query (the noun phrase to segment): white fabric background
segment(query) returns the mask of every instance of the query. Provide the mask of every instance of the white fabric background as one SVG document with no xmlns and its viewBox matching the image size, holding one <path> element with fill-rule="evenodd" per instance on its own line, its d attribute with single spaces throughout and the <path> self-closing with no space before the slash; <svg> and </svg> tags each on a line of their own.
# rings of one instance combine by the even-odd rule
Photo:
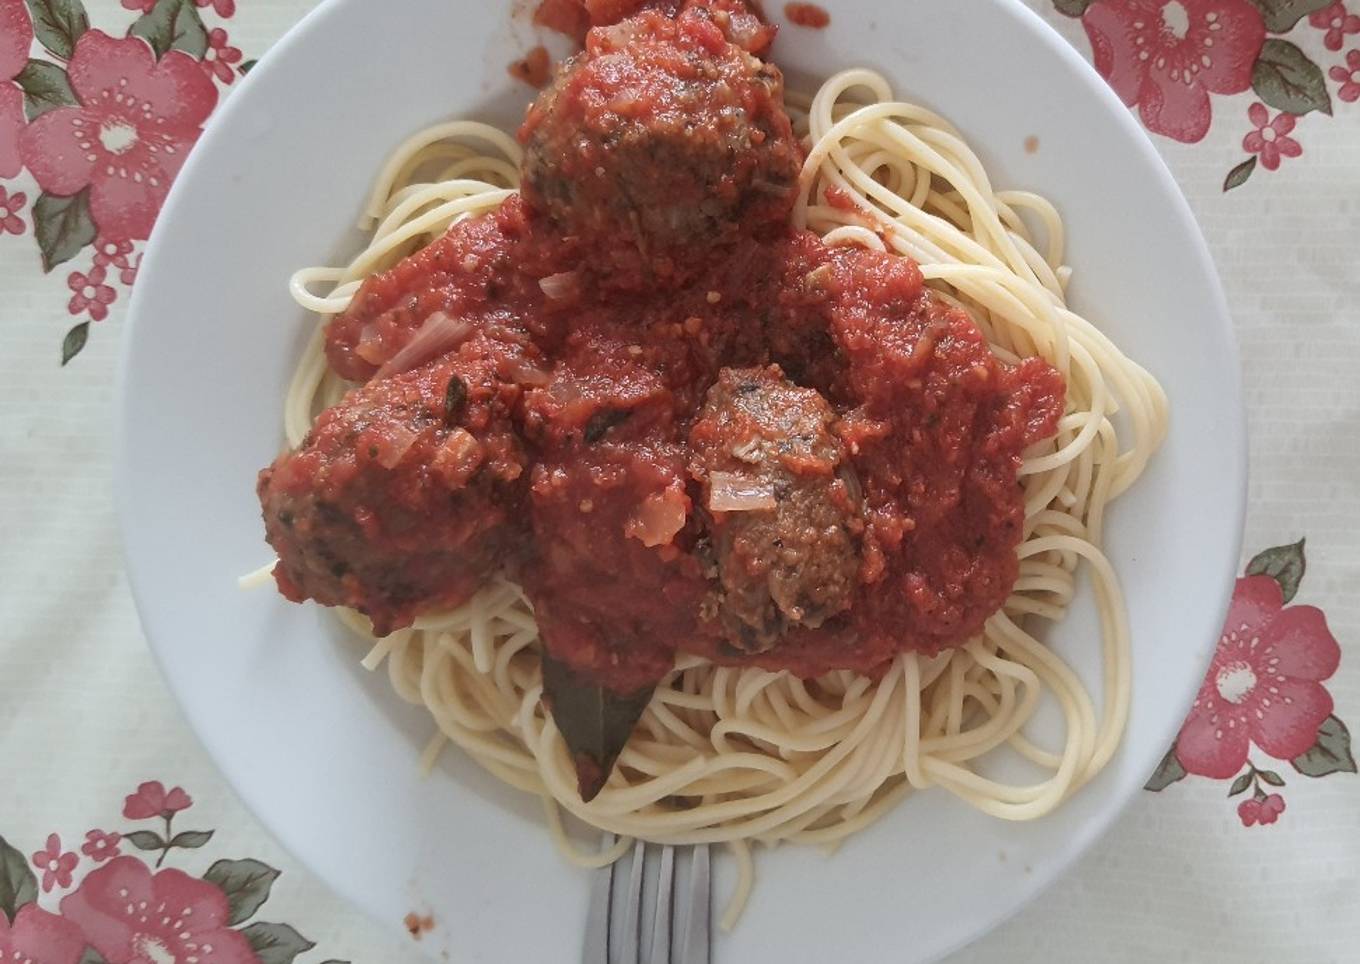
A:
<svg viewBox="0 0 1360 964">
<path fill-rule="evenodd" d="M 69 324 L 65 268 L 43 276 L 30 230 L 26 237 L 0 236 L 0 810 L 0 831 L 27 855 L 55 830 L 73 850 L 87 828 L 118 826 L 123 797 L 145 779 L 183 786 L 195 797 L 192 825 L 217 828 L 210 855 L 179 862 L 192 872 L 219 856 L 256 857 L 282 869 L 266 916 L 292 923 L 319 946 L 298 960 L 416 961 L 410 942 L 339 901 L 257 826 L 189 734 L 145 647 L 122 569 L 111 493 L 112 389 L 127 295 L 123 291 L 108 320 L 93 327 L 89 346 L 66 370 L 57 367 L 57 347 Z M 1342 719 L 1360 718 L 1360 594 L 1360 210 L 1360 103 L 1341 104 L 1332 85 L 1335 116 L 1309 115 L 1294 130 L 1305 152 L 1225 195 L 1223 175 L 1241 159 L 1251 94 L 1214 98 L 1215 122 L 1208 138 L 1192 146 L 1154 137 L 1192 204 L 1217 259 L 1242 342 L 1252 444 L 1248 553 L 1308 536 L 1309 572 L 1297 602 L 1322 607 L 1343 650 L 1342 668 L 1328 685 Z M 1355 775 L 1339 774 L 1320 780 L 1291 779 L 1287 813 L 1273 827 L 1242 827 L 1221 783 L 1191 777 L 1159 794 L 1141 793 L 1117 827 L 1072 873 L 1009 923 L 956 958 L 963 962 L 1050 961 L 1340 962 L 1360 960 L 1360 809 Z M 312 4 L 306 0 L 241 0 L 229 36 L 248 58 L 259 56 Z M 133 17 L 114 0 L 89 0 L 92 21 L 122 32 Z M 1082 28 L 1039 0 L 1028 0 L 1084 52 L 1090 52 Z M 1339 61 L 1302 27 L 1308 51 Z"/>
</svg>

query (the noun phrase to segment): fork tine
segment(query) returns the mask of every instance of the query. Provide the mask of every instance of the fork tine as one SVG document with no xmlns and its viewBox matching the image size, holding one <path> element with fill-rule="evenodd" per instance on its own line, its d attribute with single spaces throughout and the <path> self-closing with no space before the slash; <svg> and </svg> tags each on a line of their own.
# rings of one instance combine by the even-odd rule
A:
<svg viewBox="0 0 1360 964">
<path fill-rule="evenodd" d="M 587 920 L 586 934 L 582 957 L 583 964 L 608 964 L 610 917 L 610 908 L 614 870 L 617 863 L 597 869 L 593 880 Z M 603 849 L 607 849 L 615 843 L 615 835 L 606 832 L 603 837 Z"/>
<path fill-rule="evenodd" d="M 711 892 L 709 846 L 699 845 L 693 848 L 688 899 L 678 964 L 710 964 L 711 956 L 710 934 Z"/>
<path fill-rule="evenodd" d="M 643 873 L 645 858 L 645 843 L 639 838 L 634 848 L 628 888 L 624 909 L 622 955 L 620 964 L 638 964 L 641 939 L 639 930 Z"/>
<path fill-rule="evenodd" d="M 662 850 L 657 889 L 651 948 L 648 964 L 670 964 L 670 954 L 672 934 L 671 917 L 671 899 L 673 882 L 675 853 L 673 846 L 665 846 Z"/>
</svg>

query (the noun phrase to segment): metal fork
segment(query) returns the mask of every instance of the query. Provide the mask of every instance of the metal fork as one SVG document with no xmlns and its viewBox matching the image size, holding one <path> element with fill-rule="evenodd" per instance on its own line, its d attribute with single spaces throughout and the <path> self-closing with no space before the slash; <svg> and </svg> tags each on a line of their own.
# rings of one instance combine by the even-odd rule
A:
<svg viewBox="0 0 1360 964">
<path fill-rule="evenodd" d="M 676 888 L 677 871 L 681 861 L 674 846 L 648 847 L 640 839 L 632 850 L 631 860 L 624 858 L 594 873 L 582 964 L 709 964 L 711 957 L 711 885 L 709 849 L 706 845 L 680 848 L 682 853 L 689 852 L 687 887 Z M 644 898 L 650 898 L 651 914 L 643 921 Z M 615 838 L 607 833 L 604 846 L 613 846 Z"/>
</svg>

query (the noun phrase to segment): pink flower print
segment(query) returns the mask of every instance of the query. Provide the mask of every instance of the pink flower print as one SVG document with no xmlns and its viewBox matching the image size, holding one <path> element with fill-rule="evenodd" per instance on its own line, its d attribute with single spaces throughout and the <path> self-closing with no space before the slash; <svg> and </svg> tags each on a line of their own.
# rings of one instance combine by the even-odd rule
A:
<svg viewBox="0 0 1360 964">
<path fill-rule="evenodd" d="M 17 910 L 12 926 L 4 912 L 0 914 L 0 960 L 7 963 L 28 961 L 34 964 L 76 964 L 82 957 L 87 943 L 79 928 L 74 923 L 40 908 L 36 903 L 29 903 Z"/>
<path fill-rule="evenodd" d="M 8 193 L 4 187 L 0 185 L 0 235 L 7 233 L 18 235 L 24 234 L 26 226 L 25 222 L 19 213 L 25 205 L 27 200 L 26 194 L 22 192 Z"/>
<path fill-rule="evenodd" d="M 107 317 L 109 305 L 116 301 L 116 292 L 114 288 L 104 283 L 106 278 L 106 269 L 102 267 L 94 267 L 88 276 L 76 271 L 68 276 L 68 285 L 73 294 L 68 304 L 68 310 L 71 315 L 78 315 L 88 311 L 93 320 L 102 321 Z"/>
<path fill-rule="evenodd" d="M 192 799 L 181 787 L 175 787 L 167 793 L 162 783 L 158 781 L 149 781 L 139 785 L 137 792 L 126 797 L 122 815 L 128 819 L 145 819 L 158 816 L 167 817 L 192 806 Z"/>
<path fill-rule="evenodd" d="M 94 246 L 95 252 L 93 258 L 94 264 L 99 267 L 107 267 L 111 266 L 122 269 L 129 266 L 128 255 L 133 251 L 133 245 L 131 241 L 106 239 L 101 237 L 96 240 Z"/>
<path fill-rule="evenodd" d="M 1271 794 L 1260 798 L 1249 798 L 1240 803 L 1237 809 L 1239 818 L 1244 826 L 1249 827 L 1258 824 L 1265 825 L 1275 823 L 1286 808 L 1284 798 L 1278 794 Z"/>
<path fill-rule="evenodd" d="M 235 12 L 235 0 L 194 0 L 196 6 L 202 8 L 211 5 L 218 16 L 225 19 L 233 16 Z"/>
<path fill-rule="evenodd" d="M 24 94 L 17 84 L 10 82 L 0 82 L 0 178 L 8 178 L 20 174 L 23 164 L 20 148 L 22 133 L 26 125 L 24 110 Z"/>
<path fill-rule="evenodd" d="M 1302 154 L 1302 147 L 1292 138 L 1287 135 L 1294 129 L 1296 117 L 1282 111 L 1272 122 L 1265 104 L 1256 101 L 1248 109 L 1248 118 L 1256 129 L 1248 133 L 1243 139 L 1243 148 L 1250 153 L 1258 154 L 1264 167 L 1268 170 L 1276 170 L 1279 166 L 1281 157 L 1296 157 Z"/>
<path fill-rule="evenodd" d="M 1341 84 L 1338 95 L 1341 100 L 1347 102 L 1354 102 L 1360 98 L 1360 49 L 1353 49 L 1347 53 L 1345 66 L 1333 66 L 1328 73 L 1331 78 Z"/>
<path fill-rule="evenodd" d="M 202 66 L 210 76 L 215 76 L 226 85 L 233 82 L 235 75 L 232 65 L 242 60 L 242 53 L 240 49 L 227 45 L 228 35 L 222 28 L 214 28 L 209 33 L 209 44 L 202 61 Z"/>
<path fill-rule="evenodd" d="M 134 285 L 143 255 L 138 254 L 136 260 L 130 263 L 120 271 L 119 277 L 121 282 L 126 286 Z"/>
<path fill-rule="evenodd" d="M 119 855 L 119 845 L 122 838 L 120 833 L 106 833 L 98 829 L 94 829 L 86 832 L 86 843 L 82 845 L 81 851 L 98 864 Z"/>
<path fill-rule="evenodd" d="M 0 178 L 13 177 L 21 171 L 20 137 L 26 123 L 23 91 L 12 80 L 26 67 L 30 47 L 34 37 L 31 17 L 24 0 L 0 0 Z"/>
<path fill-rule="evenodd" d="M 1265 41 L 1265 25 L 1260 11 L 1248 0 L 1096 0 L 1083 14 L 1083 25 L 1092 44 L 1095 66 L 1128 107 L 1137 104 L 1146 128 L 1185 143 L 1203 139 L 1211 123 L 1210 93 L 1232 94 L 1249 88 L 1253 66 Z"/>
<path fill-rule="evenodd" d="M 1276 759 L 1291 760 L 1307 751 L 1315 743 L 1319 726 L 1332 712 L 1333 700 L 1321 682 L 1336 672 L 1341 653 L 1321 611 L 1311 606 L 1282 606 L 1283 592 L 1274 578 L 1262 575 L 1238 578 L 1227 621 L 1211 665 L 1191 711 L 1177 738 L 1176 757 L 1187 772 L 1215 778 L 1228 778 L 1243 768 L 1251 743 Z"/>
<path fill-rule="evenodd" d="M 1360 16 L 1350 13 L 1343 2 L 1337 0 L 1328 6 L 1309 15 L 1309 23 L 1314 27 L 1325 31 L 1324 44 L 1327 49 L 1337 51 L 1341 50 L 1346 35 L 1360 33 Z"/>
<path fill-rule="evenodd" d="M 142 12 L 150 12 L 155 6 L 156 0 L 121 0 L 121 3 L 124 8 L 130 10 L 138 10 Z"/>
<path fill-rule="evenodd" d="M 94 28 L 80 36 L 69 66 L 69 78 L 81 106 L 52 109 L 29 124 L 21 138 L 23 160 L 45 192 L 70 196 L 89 186 L 91 215 L 103 236 L 146 240 L 171 184 L 217 101 L 216 87 L 191 57 L 180 51 L 169 51 L 157 63 L 149 46 L 137 37 L 115 39 Z"/>
<path fill-rule="evenodd" d="M 61 900 L 61 913 L 80 927 L 87 942 L 110 964 L 159 964 L 163 962 L 194 962 L 198 964 L 259 964 L 246 938 L 227 926 L 229 907 L 222 889 L 172 868 L 154 874 L 138 859 L 123 855 L 89 873 L 76 891 Z"/>
<path fill-rule="evenodd" d="M 0 0 L 0 80 L 10 80 L 17 76 L 27 65 L 30 47 L 34 38 L 32 22 L 25 0 Z"/>
<path fill-rule="evenodd" d="M 54 833 L 47 838 L 46 849 L 32 853 L 32 864 L 42 872 L 42 888 L 44 892 L 50 892 L 54 885 L 63 888 L 70 887 L 72 880 L 72 873 L 80 858 L 73 852 L 62 852 L 60 837 Z"/>
</svg>

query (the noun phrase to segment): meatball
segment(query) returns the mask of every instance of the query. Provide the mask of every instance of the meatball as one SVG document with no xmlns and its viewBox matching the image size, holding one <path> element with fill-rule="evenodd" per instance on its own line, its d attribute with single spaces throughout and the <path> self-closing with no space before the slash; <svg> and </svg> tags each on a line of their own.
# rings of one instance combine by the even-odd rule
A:
<svg viewBox="0 0 1360 964">
<path fill-rule="evenodd" d="M 699 252 L 738 236 L 766 234 L 785 224 L 795 196 L 802 155 L 782 105 L 783 83 L 781 72 L 729 42 L 707 7 L 695 7 L 672 19 L 654 11 L 590 33 L 585 51 L 567 63 L 551 86 L 531 108 L 519 136 L 525 145 L 522 191 L 527 202 L 563 233 L 612 249 L 637 249 L 656 276 L 676 275 Z"/>
<path fill-rule="evenodd" d="M 526 459 L 508 417 L 515 389 L 495 379 L 493 362 L 474 341 L 455 354 L 416 370 L 365 385 L 322 414 L 300 446 L 260 473 L 257 487 L 269 542 L 280 558 L 274 571 L 279 590 L 289 599 L 353 607 L 369 617 L 378 636 L 410 624 L 418 613 L 462 603 L 497 569 L 516 534 L 513 506 L 519 497 Z"/>
<path fill-rule="evenodd" d="M 844 459 L 843 445 L 831 430 L 836 414 L 819 392 L 791 384 L 776 365 L 767 368 L 723 369 L 690 433 L 691 471 L 703 488 L 702 501 L 711 516 L 711 544 L 718 585 L 714 601 L 727 641 L 741 652 L 755 654 L 773 648 L 788 630 L 799 627 L 816 628 L 850 606 L 859 568 L 858 542 L 860 530 L 858 486 Z"/>
</svg>

